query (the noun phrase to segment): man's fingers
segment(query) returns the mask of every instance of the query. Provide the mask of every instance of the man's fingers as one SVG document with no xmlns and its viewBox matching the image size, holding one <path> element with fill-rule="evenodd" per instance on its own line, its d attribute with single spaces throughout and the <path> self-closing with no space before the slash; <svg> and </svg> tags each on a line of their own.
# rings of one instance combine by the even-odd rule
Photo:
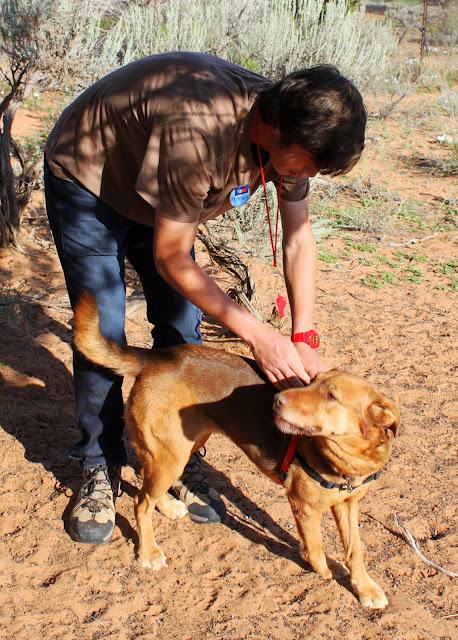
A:
<svg viewBox="0 0 458 640">
<path fill-rule="evenodd" d="M 287 388 L 302 387 L 307 386 L 310 382 L 310 378 L 308 377 L 304 380 L 303 380 L 296 376 L 293 376 L 295 377 L 284 379 L 287 384 Z"/>
<path fill-rule="evenodd" d="M 299 383 L 294 382 L 289 386 L 301 386 L 308 385 L 312 378 L 303 366 L 302 366 L 293 371 L 291 371 L 292 375 L 287 377 L 287 379 L 292 381 L 296 381 Z"/>
<path fill-rule="evenodd" d="M 289 387 L 286 383 L 286 379 L 282 379 L 284 380 L 278 380 L 275 382 L 274 383 L 275 388 L 279 391 L 283 391 L 289 388 Z"/>
<path fill-rule="evenodd" d="M 304 370 L 304 374 L 303 378 L 295 374 L 294 371 L 290 370 L 290 373 L 285 374 L 279 371 L 276 375 L 274 374 L 267 374 L 267 376 L 277 389 L 284 390 L 295 387 L 303 387 L 309 384 L 311 380 L 307 373 Z"/>
</svg>

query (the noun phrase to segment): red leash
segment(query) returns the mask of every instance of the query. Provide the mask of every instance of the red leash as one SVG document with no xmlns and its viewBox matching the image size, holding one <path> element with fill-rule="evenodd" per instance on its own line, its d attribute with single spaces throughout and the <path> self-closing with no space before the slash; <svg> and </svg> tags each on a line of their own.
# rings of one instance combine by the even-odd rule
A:
<svg viewBox="0 0 458 640">
<path fill-rule="evenodd" d="M 269 229 L 270 238 L 273 255 L 273 265 L 276 270 L 277 268 L 277 250 L 278 230 L 281 196 L 283 177 L 281 174 L 280 179 L 280 183 L 278 191 L 277 209 L 276 213 L 275 230 L 275 238 L 272 231 L 272 225 L 268 201 L 266 183 L 260 146 L 258 136 L 258 126 L 257 128 L 259 109 L 257 109 L 255 117 L 255 135 L 262 181 Z M 276 302 L 279 313 L 282 318 L 285 316 L 286 299 L 282 296 L 278 295 Z"/>
</svg>

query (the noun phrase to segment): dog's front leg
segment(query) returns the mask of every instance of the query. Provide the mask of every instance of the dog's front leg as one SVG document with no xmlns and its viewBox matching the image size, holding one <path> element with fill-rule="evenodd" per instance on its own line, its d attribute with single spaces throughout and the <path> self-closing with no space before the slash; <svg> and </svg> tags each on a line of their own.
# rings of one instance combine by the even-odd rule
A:
<svg viewBox="0 0 458 640">
<path fill-rule="evenodd" d="M 299 510 L 296 502 L 290 501 L 295 518 L 300 540 L 301 554 L 303 558 L 312 568 L 315 573 L 326 579 L 330 579 L 334 576 L 328 566 L 326 557 L 323 550 L 322 541 L 321 526 L 322 512 L 316 510 L 306 505 L 302 504 Z"/>
<path fill-rule="evenodd" d="M 358 506 L 359 498 L 352 497 L 344 502 L 336 505 L 332 507 L 332 512 L 337 525 L 345 552 L 346 561 L 346 565 L 349 569 L 352 586 L 361 604 L 364 606 L 375 609 L 380 609 L 386 607 L 388 602 L 382 590 L 372 578 L 368 574 L 364 565 L 364 558 L 359 530 L 359 510 Z"/>
</svg>

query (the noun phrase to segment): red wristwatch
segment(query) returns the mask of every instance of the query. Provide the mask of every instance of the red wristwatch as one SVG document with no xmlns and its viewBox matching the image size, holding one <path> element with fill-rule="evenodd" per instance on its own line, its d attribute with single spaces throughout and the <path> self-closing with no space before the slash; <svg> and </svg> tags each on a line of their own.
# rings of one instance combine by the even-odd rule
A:
<svg viewBox="0 0 458 640">
<path fill-rule="evenodd" d="M 302 342 L 306 343 L 310 348 L 315 349 L 319 348 L 320 342 L 320 338 L 318 333 L 314 330 L 308 330 L 310 331 L 300 333 L 296 333 L 292 335 L 291 339 L 293 343 Z"/>
</svg>

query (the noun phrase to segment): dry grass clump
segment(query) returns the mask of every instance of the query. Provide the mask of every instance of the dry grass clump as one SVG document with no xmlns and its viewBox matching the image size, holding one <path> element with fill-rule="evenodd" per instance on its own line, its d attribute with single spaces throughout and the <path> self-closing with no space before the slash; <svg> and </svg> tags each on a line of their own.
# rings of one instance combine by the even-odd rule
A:
<svg viewBox="0 0 458 640">
<path fill-rule="evenodd" d="M 407 227 L 418 230 L 426 229 L 425 211 L 421 208 L 421 203 L 403 198 L 390 192 L 383 185 L 377 184 L 370 175 L 368 178 L 362 177 L 349 184 L 332 185 L 334 201 L 339 194 L 339 207 L 327 207 L 326 212 L 331 218 L 334 229 L 349 231 L 357 231 L 377 236 L 382 236 L 386 234 L 394 234 Z"/>
</svg>

